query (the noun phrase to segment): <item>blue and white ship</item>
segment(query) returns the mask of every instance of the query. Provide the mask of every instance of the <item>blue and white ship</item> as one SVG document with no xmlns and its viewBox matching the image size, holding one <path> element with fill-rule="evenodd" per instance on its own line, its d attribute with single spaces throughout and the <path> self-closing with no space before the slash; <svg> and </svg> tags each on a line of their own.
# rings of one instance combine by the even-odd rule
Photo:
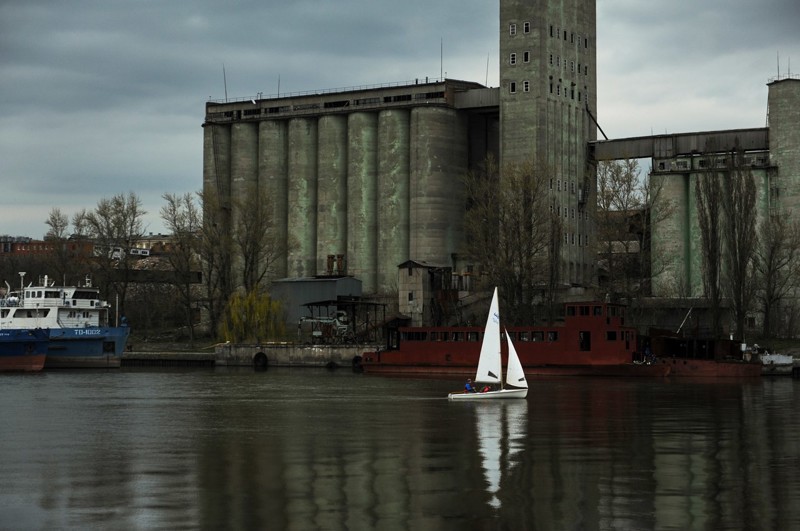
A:
<svg viewBox="0 0 800 531">
<path fill-rule="evenodd" d="M 45 368 L 76 368 L 119 367 L 131 329 L 124 323 L 120 326 L 110 325 L 110 305 L 100 298 L 99 289 L 92 286 L 91 282 L 87 277 L 82 286 L 56 286 L 46 277 L 37 285 L 30 285 L 15 292 L 7 285 L 7 295 L 0 300 L 0 328 L 43 329 L 48 330 L 49 340 Z"/>
</svg>

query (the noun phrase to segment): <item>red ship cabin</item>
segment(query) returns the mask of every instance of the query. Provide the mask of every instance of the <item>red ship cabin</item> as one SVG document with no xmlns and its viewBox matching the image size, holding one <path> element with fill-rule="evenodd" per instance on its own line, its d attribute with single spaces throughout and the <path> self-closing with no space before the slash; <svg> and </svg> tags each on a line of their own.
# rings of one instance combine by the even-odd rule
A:
<svg viewBox="0 0 800 531">
<path fill-rule="evenodd" d="M 516 326 L 507 328 L 526 373 L 587 374 L 609 373 L 612 367 L 632 367 L 637 348 L 636 328 L 625 326 L 625 305 L 597 302 L 566 303 L 563 323 L 546 326 Z M 365 353 L 362 362 L 365 371 L 387 373 L 448 374 L 468 375 L 475 370 L 480 351 L 483 332 L 482 327 L 466 326 L 447 327 L 400 327 L 387 332 L 387 350 Z M 503 342 L 504 364 L 507 353 Z"/>
</svg>

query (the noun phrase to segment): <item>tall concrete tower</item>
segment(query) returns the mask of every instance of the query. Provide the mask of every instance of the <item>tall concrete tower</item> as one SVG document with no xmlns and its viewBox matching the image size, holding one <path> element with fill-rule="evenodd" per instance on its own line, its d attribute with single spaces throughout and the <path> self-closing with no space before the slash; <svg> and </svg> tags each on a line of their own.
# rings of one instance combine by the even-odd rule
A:
<svg viewBox="0 0 800 531">
<path fill-rule="evenodd" d="M 530 162 L 549 178 L 553 209 L 563 224 L 561 252 L 561 282 L 565 284 L 587 286 L 595 283 L 593 214 L 595 202 L 596 169 L 588 157 L 588 142 L 596 139 L 596 0 L 501 0 L 499 37 L 500 49 L 500 93 L 499 98 L 501 166 Z"/>
</svg>

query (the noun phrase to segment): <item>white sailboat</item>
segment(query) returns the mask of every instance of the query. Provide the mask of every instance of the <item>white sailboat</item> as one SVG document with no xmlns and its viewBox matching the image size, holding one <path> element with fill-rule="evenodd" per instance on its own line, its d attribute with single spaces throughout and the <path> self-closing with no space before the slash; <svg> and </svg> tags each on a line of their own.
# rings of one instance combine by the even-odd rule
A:
<svg viewBox="0 0 800 531">
<path fill-rule="evenodd" d="M 508 347 L 508 362 L 505 383 L 514 388 L 506 388 L 503 384 L 501 354 L 501 333 L 498 294 L 497 288 L 495 288 L 485 328 L 475 380 L 475 384 L 501 385 L 500 389 L 483 392 L 464 392 L 450 393 L 447 397 L 451 400 L 477 400 L 505 398 L 526 398 L 528 389 L 527 382 L 519 359 L 510 337 L 506 330 L 506 335 Z"/>
</svg>

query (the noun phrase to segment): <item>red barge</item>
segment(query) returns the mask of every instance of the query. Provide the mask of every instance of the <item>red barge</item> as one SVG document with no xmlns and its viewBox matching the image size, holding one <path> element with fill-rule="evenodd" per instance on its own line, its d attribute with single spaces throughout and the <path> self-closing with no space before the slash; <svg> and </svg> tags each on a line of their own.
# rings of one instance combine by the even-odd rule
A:
<svg viewBox="0 0 800 531">
<path fill-rule="evenodd" d="M 760 377 L 762 373 L 762 364 L 756 355 L 752 357 L 741 349 L 741 343 L 726 339 L 707 339 L 683 336 L 664 330 L 650 330 L 652 352 L 656 364 L 668 366 L 672 377 L 707 377 L 711 378 L 728 377 L 738 378 L 745 377 Z"/>
<path fill-rule="evenodd" d="M 611 303 L 595 302 L 566 303 L 563 324 L 548 326 L 517 326 L 508 328 L 526 375 L 589 376 L 668 376 L 671 370 L 671 365 L 656 363 L 648 364 L 638 360 L 636 328 L 625 326 L 625 306 Z M 481 327 L 464 326 L 460 327 L 402 327 L 388 330 L 387 349 L 374 352 L 365 352 L 362 358 L 362 367 L 365 373 L 393 375 L 438 376 L 468 377 L 472 375 L 478 360 L 483 332 Z M 503 355 L 504 363 L 508 356 L 504 346 Z"/>
</svg>

